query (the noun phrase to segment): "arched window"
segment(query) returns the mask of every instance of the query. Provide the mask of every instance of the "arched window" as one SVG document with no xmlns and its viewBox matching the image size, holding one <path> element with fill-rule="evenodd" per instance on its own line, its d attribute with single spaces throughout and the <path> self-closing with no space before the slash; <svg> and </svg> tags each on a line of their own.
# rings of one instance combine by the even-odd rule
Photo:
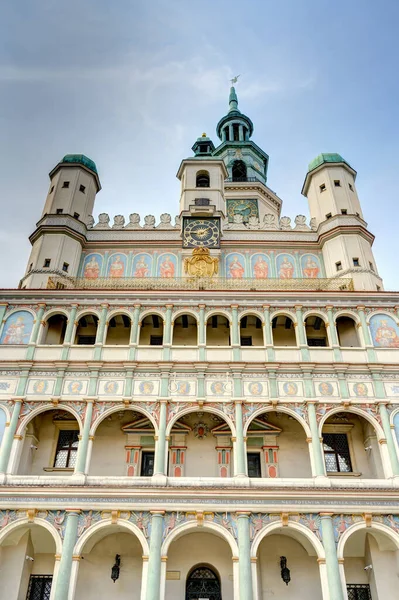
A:
<svg viewBox="0 0 399 600">
<path fill-rule="evenodd" d="M 241 160 L 237 160 L 233 162 L 232 171 L 232 177 L 233 181 L 245 181 L 247 177 L 247 169 L 245 163 Z"/>
<path fill-rule="evenodd" d="M 75 344 L 82 345 L 94 345 L 96 340 L 98 321 L 98 317 L 92 314 L 88 314 L 83 316 L 79 319 L 76 331 L 75 340 Z"/>
<path fill-rule="evenodd" d="M 324 320 L 320 317 L 316 315 L 311 315 L 306 318 L 305 323 L 306 332 L 307 340 L 307 345 L 313 347 L 325 347 L 329 346 L 327 332 Z"/>
<path fill-rule="evenodd" d="M 44 329 L 41 343 L 47 345 L 60 345 L 64 343 L 64 339 L 67 323 L 67 319 L 65 315 L 61 314 L 57 314 L 49 317 L 45 325 Z"/>
<path fill-rule="evenodd" d="M 340 347 L 359 347 L 359 342 L 356 325 L 355 321 L 351 318 L 346 316 L 342 316 L 337 318 L 336 322 L 336 326 L 339 343 Z"/>
<path fill-rule="evenodd" d="M 210 179 L 209 172 L 207 171 L 198 171 L 196 175 L 196 188 L 201 187 L 201 188 L 205 187 L 209 188 L 210 186 Z"/>
<path fill-rule="evenodd" d="M 206 566 L 199 566 L 194 569 L 187 578 L 186 585 L 186 600 L 196 600 L 199 598 L 208 598 L 214 600 L 222 600 L 221 591 L 221 587 L 219 579 L 216 573 L 210 568 Z"/>
<path fill-rule="evenodd" d="M 278 315 L 273 318 L 272 325 L 273 345 L 277 347 L 286 346 L 291 346 L 295 347 L 297 345 L 294 325 L 290 317 L 283 315 Z"/>
<path fill-rule="evenodd" d="M 240 346 L 264 346 L 262 323 L 260 319 L 255 315 L 247 315 L 241 318 L 240 327 Z"/>
<path fill-rule="evenodd" d="M 159 315 L 155 314 L 150 314 L 145 317 L 141 323 L 139 339 L 139 345 L 163 346 L 163 320 Z"/>
<path fill-rule="evenodd" d="M 105 345 L 128 345 L 130 340 L 131 326 L 131 321 L 129 317 L 123 314 L 119 314 L 114 316 L 110 319 L 108 327 L 106 336 Z"/>
<path fill-rule="evenodd" d="M 212 346 L 230 346 L 230 323 L 227 318 L 223 315 L 213 315 L 208 318 L 206 326 L 206 341 L 207 345 Z"/>
</svg>

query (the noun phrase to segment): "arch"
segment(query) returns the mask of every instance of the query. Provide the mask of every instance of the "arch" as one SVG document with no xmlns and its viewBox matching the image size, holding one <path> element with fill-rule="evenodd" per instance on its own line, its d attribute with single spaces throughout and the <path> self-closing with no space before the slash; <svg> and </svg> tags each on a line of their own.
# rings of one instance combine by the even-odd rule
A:
<svg viewBox="0 0 399 600">
<path fill-rule="evenodd" d="M 102 539 L 109 534 L 102 531 L 110 529 L 110 533 L 115 533 L 116 526 L 118 526 L 137 537 L 141 545 L 142 549 L 144 555 L 148 556 L 149 552 L 149 545 L 142 531 L 135 524 L 123 519 L 118 518 L 115 525 L 109 519 L 97 523 L 88 528 L 81 536 L 76 543 L 74 549 L 73 554 L 77 556 L 81 555 L 85 545 L 89 541 L 91 537 L 99 532 L 105 533 L 98 539 Z"/>
<path fill-rule="evenodd" d="M 398 406 L 391 412 L 390 417 L 390 423 L 392 427 L 394 424 L 394 420 L 396 416 L 399 412 L 399 406 Z"/>
<path fill-rule="evenodd" d="M 346 412 L 355 414 L 367 420 L 374 428 L 376 432 L 378 440 L 385 439 L 384 431 L 379 423 L 368 413 L 359 408 L 351 406 L 345 408 L 341 405 L 329 411 L 324 415 L 320 421 L 319 426 L 319 434 L 322 438 L 322 430 L 325 423 L 328 418 L 337 413 L 341 413 Z"/>
<path fill-rule="evenodd" d="M 271 329 L 273 345 L 277 347 L 298 347 L 298 343 L 296 321 L 290 311 L 274 311 L 271 320 Z"/>
<path fill-rule="evenodd" d="M 229 427 L 231 431 L 232 437 L 235 437 L 236 431 L 234 424 L 229 416 L 219 409 L 212 407 L 208 407 L 205 405 L 201 408 L 201 412 L 206 412 L 217 415 L 226 422 Z M 198 412 L 198 407 L 189 407 L 184 409 L 175 415 L 168 424 L 166 430 L 166 436 L 170 435 L 170 433 L 175 423 L 181 418 L 186 415 L 191 413 Z"/>
<path fill-rule="evenodd" d="M 274 318 L 280 316 L 284 316 L 290 318 L 296 326 L 297 322 L 296 314 L 288 309 L 283 310 L 278 309 L 270 313 L 270 324 Z"/>
<path fill-rule="evenodd" d="M 221 579 L 219 574 L 212 564 L 199 563 L 190 569 L 189 573 L 187 574 L 185 586 L 186 590 L 186 598 L 188 594 L 189 597 L 198 596 L 198 592 L 199 588 L 204 593 L 204 587 L 207 591 L 205 595 L 209 595 L 213 598 L 221 598 Z M 208 575 L 203 575 L 205 571 Z M 197 572 L 198 576 L 194 576 Z"/>
<path fill-rule="evenodd" d="M 238 314 L 239 321 L 240 320 L 246 316 L 254 316 L 258 317 L 261 321 L 264 326 L 265 322 L 264 316 L 260 311 L 256 310 L 247 309 Z"/>
<path fill-rule="evenodd" d="M 235 181 L 245 181 L 247 178 L 247 167 L 244 161 L 242 160 L 235 160 L 232 165 L 232 180 Z"/>
<path fill-rule="evenodd" d="M 325 559 L 325 551 L 322 543 L 311 530 L 304 525 L 300 523 L 289 520 L 287 525 L 283 527 L 282 521 L 275 521 L 267 525 L 256 534 L 251 547 L 251 558 L 256 558 L 261 541 L 268 535 L 278 530 L 283 536 L 285 531 L 290 530 L 299 534 L 298 537 L 303 536 L 305 537 L 307 541 L 313 548 L 316 553 L 318 559 Z M 304 545 L 294 534 L 293 537 L 307 549 L 306 545 Z"/>
<path fill-rule="evenodd" d="M 185 310 L 186 309 L 181 309 L 172 314 L 172 322 L 176 321 L 175 320 L 181 316 L 186 315 L 192 316 L 197 322 L 198 325 L 199 323 L 199 315 L 197 314 L 193 311 L 189 309 Z"/>
<path fill-rule="evenodd" d="M 9 534 L 18 529 L 23 527 L 35 525 L 44 527 L 50 533 L 54 540 L 56 549 L 56 554 L 62 554 L 62 542 L 60 536 L 58 532 L 52 524 L 48 522 L 44 519 L 35 517 L 32 521 L 27 518 L 19 519 L 5 526 L 0 532 L 0 546 Z"/>
<path fill-rule="evenodd" d="M 82 317 L 92 315 L 96 316 L 99 320 L 100 318 L 100 311 L 96 309 L 82 309 L 82 310 L 78 312 L 75 318 L 76 321 L 79 321 Z"/>
<path fill-rule="evenodd" d="M 196 172 L 196 187 L 199 188 L 209 188 L 210 186 L 210 176 L 209 171 L 205 170 L 201 170 Z"/>
<path fill-rule="evenodd" d="M 212 311 L 205 317 L 205 338 L 207 346 L 231 347 L 231 338 L 232 318 L 224 311 Z M 222 319 L 226 319 L 226 323 L 220 323 Z"/>
<path fill-rule="evenodd" d="M 0 409 L 3 410 L 6 416 L 6 423 L 9 423 L 11 418 L 11 414 L 9 408 L 4 404 L 0 402 Z"/>
<path fill-rule="evenodd" d="M 162 321 L 165 319 L 165 315 L 159 310 L 155 309 L 150 309 L 143 311 L 140 315 L 139 321 L 139 325 L 141 325 L 143 320 L 148 316 L 150 316 L 154 314 L 158 316 Z"/>
<path fill-rule="evenodd" d="M 232 534 L 225 528 L 222 525 L 204 520 L 199 527 L 197 520 L 189 521 L 175 527 L 166 537 L 162 545 L 161 552 L 161 556 L 167 556 L 169 548 L 172 542 L 178 539 L 187 533 L 191 532 L 195 532 L 198 528 L 200 532 L 207 531 L 213 533 L 227 542 L 231 549 L 233 557 L 238 557 L 238 545 Z"/>
<path fill-rule="evenodd" d="M 28 424 L 37 416 L 42 413 L 54 410 L 63 410 L 70 413 L 77 420 L 79 427 L 80 434 L 82 433 L 83 427 L 82 421 L 80 415 L 72 408 L 68 406 L 61 403 L 56 407 L 52 404 L 41 404 L 22 419 L 21 423 L 20 423 L 16 433 L 18 435 L 22 435 Z"/>
<path fill-rule="evenodd" d="M 51 314 L 46 317 L 43 324 L 43 328 L 40 337 L 39 344 L 46 345 L 63 345 L 65 334 L 68 322 L 68 315 L 63 311 L 51 311 Z"/>
<path fill-rule="evenodd" d="M 339 345 L 344 348 L 356 347 L 357 348 L 361 347 L 358 331 L 359 322 L 354 319 L 352 315 L 340 314 L 339 316 L 335 315 L 335 327 Z"/>
<path fill-rule="evenodd" d="M 260 415 L 265 413 L 272 412 L 281 412 L 286 414 L 294 418 L 301 424 L 303 428 L 307 438 L 311 438 L 311 431 L 309 426 L 305 420 L 292 409 L 288 407 L 278 405 L 277 407 L 269 406 L 264 406 L 260 408 L 253 412 L 251 416 L 247 421 L 244 426 L 243 431 L 244 436 L 246 436 L 248 428 L 253 420 Z"/>
<path fill-rule="evenodd" d="M 216 309 L 214 310 L 210 310 L 205 316 L 205 326 L 210 317 L 219 315 L 221 316 L 225 316 L 231 325 L 232 319 L 232 314 L 227 311 L 222 309 L 218 310 Z"/>
<path fill-rule="evenodd" d="M 320 311 L 307 311 L 303 317 L 304 321 L 305 333 L 308 347 L 331 347 L 331 342 L 328 324 L 328 318 Z M 314 316 L 314 322 L 310 321 Z"/>
<path fill-rule="evenodd" d="M 50 317 L 61 314 L 62 315 L 64 315 L 67 319 L 70 317 L 70 313 L 65 309 L 60 308 L 60 309 L 51 308 L 46 312 L 44 313 L 42 321 L 47 321 Z"/>
<path fill-rule="evenodd" d="M 356 324 L 357 325 L 361 326 L 361 321 L 358 314 L 354 311 L 346 309 L 339 309 L 334 315 L 334 323 L 339 317 L 343 317 L 345 316 L 350 318 L 354 320 Z"/>
<path fill-rule="evenodd" d="M 345 545 L 351 535 L 360 530 L 365 529 L 372 534 L 372 529 L 388 536 L 395 545 L 399 551 L 399 535 L 386 525 L 381 523 L 373 522 L 368 528 L 365 521 L 355 523 L 352 525 L 343 533 L 338 542 L 337 549 L 337 553 L 338 559 L 344 559 L 344 553 Z"/>
<path fill-rule="evenodd" d="M 162 346 L 164 341 L 164 316 L 158 311 L 149 311 L 140 316 L 140 319 L 138 335 L 138 346 L 149 345 L 155 345 Z M 150 322 L 145 322 L 147 318 Z M 152 324 L 150 321 L 152 316 Z M 154 319 L 155 316 L 158 319 Z"/>
<path fill-rule="evenodd" d="M 84 311 L 78 315 L 77 315 L 73 333 L 72 338 L 74 345 L 94 345 L 96 339 L 98 328 L 99 320 L 100 318 L 97 311 Z M 94 323 L 90 325 L 82 323 L 81 321 L 87 317 L 92 317 Z M 83 330 L 87 328 L 87 331 L 83 331 Z"/>
<path fill-rule="evenodd" d="M 129 411 L 138 412 L 142 414 L 149 419 L 152 424 L 154 428 L 155 435 L 159 434 L 158 433 L 158 426 L 152 414 L 146 411 L 141 407 L 137 407 L 133 404 L 127 407 L 122 403 L 112 406 L 106 410 L 97 417 L 92 424 L 90 430 L 90 435 L 94 436 L 96 431 L 98 427 L 105 418 L 116 412 L 122 411 Z"/>
<path fill-rule="evenodd" d="M 180 311 L 180 314 L 174 315 L 172 323 L 172 346 L 198 346 L 198 321 L 197 317 L 188 312 Z"/>
</svg>

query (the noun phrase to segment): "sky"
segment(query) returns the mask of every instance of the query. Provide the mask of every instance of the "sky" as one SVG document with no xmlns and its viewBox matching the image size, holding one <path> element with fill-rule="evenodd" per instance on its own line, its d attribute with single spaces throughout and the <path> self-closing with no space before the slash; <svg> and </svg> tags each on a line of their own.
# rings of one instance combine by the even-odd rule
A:
<svg viewBox="0 0 399 600">
<path fill-rule="evenodd" d="M 358 171 L 357 188 L 366 221 L 376 238 L 373 248 L 377 266 L 388 291 L 399 289 L 396 257 L 398 236 L 399 80 L 399 2 L 395 0 L 255 0 L 200 0 L 84 0 L 22 0 L 1 3 L 0 37 L 0 287 L 16 287 L 25 270 L 31 249 L 28 238 L 40 217 L 49 185 L 48 173 L 66 153 L 84 153 L 96 162 L 103 190 L 97 195 L 94 216 L 106 211 L 111 216 L 136 212 L 144 215 L 177 214 L 179 189 L 176 173 L 182 159 L 192 155 L 191 145 L 205 131 L 217 145 L 215 126 L 228 109 L 229 79 L 240 73 L 237 89 L 240 109 L 252 119 L 255 127 L 253 140 L 270 155 L 268 184 L 283 200 L 282 216 L 309 215 L 306 199 L 300 194 L 308 163 L 321 152 L 338 152 Z"/>
</svg>

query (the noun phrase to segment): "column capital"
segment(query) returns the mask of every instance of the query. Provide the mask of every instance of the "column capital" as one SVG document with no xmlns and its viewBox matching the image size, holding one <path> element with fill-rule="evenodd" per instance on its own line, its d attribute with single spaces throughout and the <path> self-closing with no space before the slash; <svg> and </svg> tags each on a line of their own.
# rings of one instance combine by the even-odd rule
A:
<svg viewBox="0 0 399 600">
<path fill-rule="evenodd" d="M 332 512 L 319 512 L 320 518 L 325 518 L 332 519 L 332 516 L 335 514 Z"/>
<path fill-rule="evenodd" d="M 238 518 L 241 517 L 245 517 L 249 518 L 251 515 L 252 514 L 251 511 L 236 511 L 236 514 Z"/>
<path fill-rule="evenodd" d="M 152 516 L 159 516 L 163 517 L 166 513 L 166 511 L 164 510 L 151 510 L 153 511 L 149 511 Z"/>
<path fill-rule="evenodd" d="M 72 515 L 79 516 L 81 513 L 81 509 L 66 508 L 65 511 L 68 515 L 69 517 L 69 515 L 74 516 Z"/>
</svg>

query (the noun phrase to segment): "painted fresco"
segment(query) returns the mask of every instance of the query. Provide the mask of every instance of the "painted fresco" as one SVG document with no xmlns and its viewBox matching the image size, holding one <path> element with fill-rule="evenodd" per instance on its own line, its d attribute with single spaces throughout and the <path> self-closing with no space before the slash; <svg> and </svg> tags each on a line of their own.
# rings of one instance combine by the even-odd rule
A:
<svg viewBox="0 0 399 600">
<path fill-rule="evenodd" d="M 2 379 L 1 381 L 0 379 L 0 394 L 13 394 L 16 392 L 18 380 L 16 379 L 5 379 L 7 380 Z"/>
<path fill-rule="evenodd" d="M 289 254 L 279 254 L 276 259 L 276 265 L 277 277 L 281 279 L 289 279 L 293 278 L 297 276 L 295 266 L 295 262 L 293 257 Z"/>
<path fill-rule="evenodd" d="M 370 319 L 370 329 L 374 347 L 389 348 L 399 348 L 399 328 L 395 320 L 390 316 L 383 314 L 372 315 Z"/>
<path fill-rule="evenodd" d="M 257 397 L 267 396 L 268 392 L 267 381 L 250 381 L 248 382 L 244 382 L 244 393 L 246 396 Z"/>
<path fill-rule="evenodd" d="M 301 262 L 302 274 L 304 278 L 317 278 L 321 276 L 321 272 L 319 259 L 315 255 L 311 254 L 305 254 L 301 256 Z"/>
<path fill-rule="evenodd" d="M 245 261 L 242 255 L 237 253 L 233 253 L 226 256 L 226 274 L 228 278 L 238 279 L 242 279 L 245 274 Z"/>
<path fill-rule="evenodd" d="M 251 256 L 251 269 L 252 277 L 259 279 L 265 279 L 270 276 L 271 272 L 270 263 L 269 257 L 265 254 L 255 254 Z"/>
<path fill-rule="evenodd" d="M 234 219 L 234 215 L 238 214 L 242 215 L 244 223 L 248 222 L 250 217 L 254 217 L 259 218 L 258 203 L 257 199 L 227 199 L 226 202 L 228 221 L 233 223 Z"/>
<path fill-rule="evenodd" d="M 87 393 L 88 384 L 88 380 L 64 380 L 63 393 L 67 395 L 81 395 Z"/>
<path fill-rule="evenodd" d="M 109 257 L 107 274 L 111 278 L 121 278 L 125 276 L 126 268 L 126 255 L 118 253 Z"/>
<path fill-rule="evenodd" d="M 10 315 L 5 322 L 0 340 L 0 344 L 19 345 L 27 344 L 30 339 L 33 327 L 33 323 L 34 317 L 29 311 L 17 311 Z"/>
<path fill-rule="evenodd" d="M 279 389 L 279 395 L 282 396 L 290 397 L 303 396 L 302 382 L 288 381 L 285 382 L 279 381 L 278 385 Z"/>
<path fill-rule="evenodd" d="M 28 383 L 27 393 L 34 395 L 45 395 L 52 394 L 54 389 L 55 383 L 55 379 L 30 379 Z"/>
<path fill-rule="evenodd" d="M 97 254 L 91 254 L 87 255 L 84 261 L 83 268 L 83 277 L 90 279 L 96 279 L 100 276 L 103 262 L 103 258 L 101 254 L 95 253 Z"/>
<path fill-rule="evenodd" d="M 152 272 L 152 257 L 148 254 L 138 254 L 135 256 L 133 261 L 132 276 L 140 278 L 150 277 Z"/>
<path fill-rule="evenodd" d="M 337 388 L 335 383 L 324 381 L 323 381 L 319 383 L 315 383 L 316 395 L 319 396 L 329 397 L 330 396 L 337 396 L 338 394 Z"/>
<path fill-rule="evenodd" d="M 182 396 L 192 396 L 196 394 L 196 382 L 187 380 L 179 380 L 175 379 L 170 381 L 169 387 L 171 395 Z"/>
<path fill-rule="evenodd" d="M 135 380 L 134 383 L 134 392 L 133 390 L 134 395 L 153 396 L 159 394 L 159 380 L 149 380 Z"/>
<path fill-rule="evenodd" d="M 163 278 L 172 278 L 177 276 L 177 264 L 176 255 L 169 253 L 161 254 L 158 259 L 158 263 L 157 276 Z"/>
<path fill-rule="evenodd" d="M 370 388 L 370 384 L 362 382 L 357 382 L 352 385 L 352 394 L 350 395 L 353 395 L 357 397 L 367 397 L 372 394 L 372 392 Z"/>
</svg>

